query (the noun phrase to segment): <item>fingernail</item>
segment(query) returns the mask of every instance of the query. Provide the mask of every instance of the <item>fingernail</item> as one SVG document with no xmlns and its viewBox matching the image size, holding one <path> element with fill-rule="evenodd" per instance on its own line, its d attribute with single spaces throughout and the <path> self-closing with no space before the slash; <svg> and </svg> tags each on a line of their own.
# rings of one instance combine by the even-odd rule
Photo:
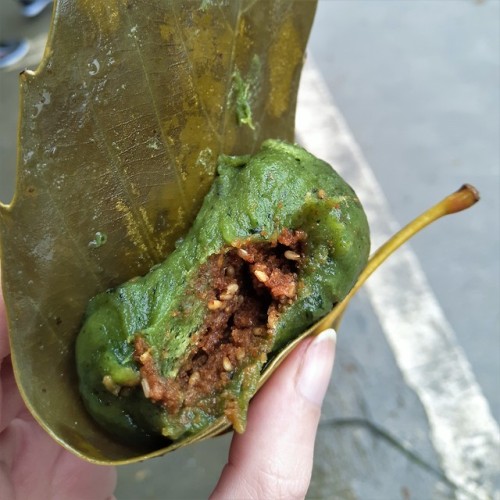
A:
<svg viewBox="0 0 500 500">
<path fill-rule="evenodd" d="M 299 392 L 308 400 L 315 404 L 321 406 L 330 380 L 333 366 L 336 338 L 336 332 L 332 329 L 328 329 L 318 335 L 308 347 L 305 353 L 300 367 L 298 372 L 296 385 Z"/>
</svg>

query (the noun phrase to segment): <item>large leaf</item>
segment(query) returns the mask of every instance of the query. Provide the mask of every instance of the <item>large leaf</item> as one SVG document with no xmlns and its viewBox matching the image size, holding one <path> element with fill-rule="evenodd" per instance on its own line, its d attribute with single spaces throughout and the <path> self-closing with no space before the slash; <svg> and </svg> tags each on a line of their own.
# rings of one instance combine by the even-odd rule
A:
<svg viewBox="0 0 500 500">
<path fill-rule="evenodd" d="M 12 205 L 0 207 L 3 288 L 8 311 L 14 365 L 19 386 L 33 414 L 57 440 L 76 453 L 98 461 L 124 461 L 138 458 L 137 451 L 114 443 L 86 415 L 78 395 L 73 352 L 74 342 L 88 299 L 96 293 L 146 271 L 166 256 L 191 222 L 211 182 L 218 154 L 252 153 L 266 137 L 293 140 L 296 95 L 304 51 L 316 4 L 316 0 L 107 0 L 60 0 L 56 5 L 44 60 L 36 72 L 21 74 L 21 105 L 17 189 Z"/>
</svg>

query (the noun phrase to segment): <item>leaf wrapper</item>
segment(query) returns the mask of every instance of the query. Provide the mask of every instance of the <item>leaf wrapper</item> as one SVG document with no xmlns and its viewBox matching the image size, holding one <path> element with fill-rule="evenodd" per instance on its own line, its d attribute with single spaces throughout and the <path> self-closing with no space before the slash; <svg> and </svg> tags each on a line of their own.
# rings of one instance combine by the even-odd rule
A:
<svg viewBox="0 0 500 500">
<path fill-rule="evenodd" d="M 115 443 L 90 420 L 79 399 L 74 362 L 74 343 L 88 299 L 97 293 L 146 271 L 172 251 L 175 241 L 191 223 L 212 181 L 218 154 L 252 153 L 268 136 L 293 141 L 296 96 L 303 55 L 317 2 L 306 0 L 177 1 L 173 0 L 96 2 L 91 0 L 61 0 L 55 3 L 52 26 L 43 62 L 36 72 L 22 73 L 17 187 L 11 206 L 0 205 L 0 228 L 3 290 L 8 313 L 14 367 L 20 391 L 35 417 L 58 442 L 82 457 L 100 463 L 125 463 L 149 456 Z M 154 455 L 166 450 L 147 450 Z"/>
</svg>

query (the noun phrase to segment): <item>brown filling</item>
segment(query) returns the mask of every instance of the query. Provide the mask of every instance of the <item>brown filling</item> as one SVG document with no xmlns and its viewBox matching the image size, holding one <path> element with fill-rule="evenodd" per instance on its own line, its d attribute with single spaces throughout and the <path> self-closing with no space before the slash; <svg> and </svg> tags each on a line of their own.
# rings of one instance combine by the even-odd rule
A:
<svg viewBox="0 0 500 500">
<path fill-rule="evenodd" d="M 220 391 L 227 385 L 234 373 L 248 359 L 266 361 L 266 354 L 272 346 L 274 327 L 281 311 L 295 300 L 297 292 L 297 271 L 306 237 L 305 232 L 284 230 L 276 242 L 270 243 L 245 244 L 219 255 L 213 255 L 201 269 L 199 282 L 195 291 L 207 304 L 208 313 L 202 329 L 192 338 L 193 344 L 175 379 L 162 377 L 143 337 L 137 334 L 135 342 L 135 359 L 141 365 L 140 370 L 142 387 L 146 397 L 165 406 L 169 413 L 175 414 L 184 406 L 194 406 L 197 401 Z M 208 280 L 212 284 L 207 291 L 206 284 Z"/>
</svg>

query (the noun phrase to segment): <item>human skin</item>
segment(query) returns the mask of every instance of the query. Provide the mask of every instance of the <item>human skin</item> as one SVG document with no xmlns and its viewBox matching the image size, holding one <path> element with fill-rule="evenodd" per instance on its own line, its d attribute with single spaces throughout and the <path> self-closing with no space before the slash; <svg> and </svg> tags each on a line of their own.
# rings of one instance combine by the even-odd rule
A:
<svg viewBox="0 0 500 500">
<path fill-rule="evenodd" d="M 303 499 L 309 486 L 312 471 L 314 444 L 321 411 L 321 405 L 329 383 L 334 359 L 336 336 L 334 330 L 327 330 L 314 339 L 307 339 L 296 348 L 251 401 L 246 431 L 242 434 L 235 434 L 232 441 L 228 460 L 211 499 Z M 283 425 L 283 417 L 286 413 L 286 425 Z"/>
<path fill-rule="evenodd" d="M 301 343 L 279 368 L 251 402 L 246 432 L 233 437 L 227 464 L 226 464 L 211 499 L 254 498 L 292 499 L 304 497 L 308 489 L 312 469 L 314 444 L 322 403 L 331 376 L 335 347 L 335 332 L 328 330 L 314 339 L 308 339 Z M 112 499 L 116 483 L 116 468 L 93 465 L 76 457 L 59 446 L 37 423 L 26 408 L 17 388 L 12 369 L 4 303 L 0 292 L 0 489 L 2 500 L 22 499 L 27 500 L 89 500 Z M 283 426 L 283 415 L 286 411 L 287 425 Z"/>
<path fill-rule="evenodd" d="M 93 465 L 78 458 L 61 447 L 43 430 L 31 415 L 22 400 L 15 381 L 12 368 L 5 310 L 2 294 L 0 292 L 0 493 L 2 500 L 21 499 L 25 500 L 38 499 L 64 500 L 69 499 L 112 499 L 116 483 L 116 468 Z"/>
</svg>

